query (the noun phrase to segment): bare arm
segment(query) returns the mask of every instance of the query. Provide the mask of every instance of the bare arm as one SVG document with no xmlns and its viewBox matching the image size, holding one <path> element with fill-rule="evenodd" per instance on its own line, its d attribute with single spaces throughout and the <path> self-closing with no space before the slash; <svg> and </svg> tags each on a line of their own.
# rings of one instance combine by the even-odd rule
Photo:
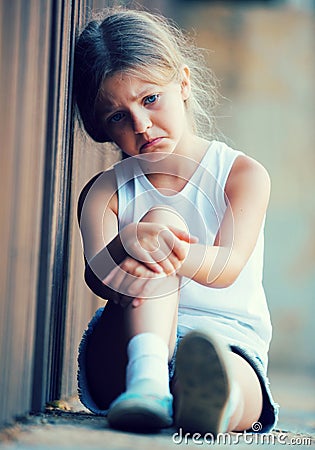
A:
<svg viewBox="0 0 315 450">
<path fill-rule="evenodd" d="M 133 285 L 133 292 L 137 285 L 140 293 L 146 280 L 157 274 L 174 274 L 186 255 L 181 246 L 182 239 L 188 242 L 196 241 L 186 231 L 158 223 L 150 223 L 142 222 L 129 224 L 118 234 L 116 179 L 113 171 L 107 171 L 94 180 L 82 193 L 79 202 L 79 219 L 82 236 L 86 265 L 85 278 L 87 283 L 94 293 L 104 298 L 120 302 L 122 296 L 129 292 L 123 287 Z M 141 276 L 143 279 L 139 284 Z"/>
<path fill-rule="evenodd" d="M 85 186 L 80 195 L 78 206 L 78 219 L 80 227 L 84 252 L 85 266 L 85 279 L 87 284 L 95 294 L 105 299 L 111 298 L 114 294 L 112 290 L 102 283 L 101 273 L 107 273 L 114 264 L 118 264 L 125 259 L 126 255 L 119 239 L 117 220 L 117 207 L 116 184 L 113 170 L 101 173 L 96 176 Z M 98 268 L 90 262 L 99 253 Z"/>
<path fill-rule="evenodd" d="M 267 172 L 259 163 L 246 156 L 239 156 L 233 166 L 226 184 L 226 194 L 228 201 L 227 209 L 215 240 L 214 246 L 207 246 L 199 244 L 191 245 L 187 258 L 180 269 L 179 274 L 193 279 L 199 283 L 208 286 L 220 288 L 230 286 L 237 278 L 247 262 L 256 244 L 268 204 L 270 193 L 270 180 Z"/>
</svg>

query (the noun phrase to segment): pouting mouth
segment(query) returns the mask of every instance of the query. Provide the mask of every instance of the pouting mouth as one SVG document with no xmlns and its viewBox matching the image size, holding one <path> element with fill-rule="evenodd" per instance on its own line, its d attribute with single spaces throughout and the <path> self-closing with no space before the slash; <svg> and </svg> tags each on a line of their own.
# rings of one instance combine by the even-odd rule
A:
<svg viewBox="0 0 315 450">
<path fill-rule="evenodd" d="M 155 138 L 148 140 L 140 147 L 140 151 L 156 144 L 160 142 L 163 138 L 162 137 L 158 137 L 156 138 Z"/>
</svg>

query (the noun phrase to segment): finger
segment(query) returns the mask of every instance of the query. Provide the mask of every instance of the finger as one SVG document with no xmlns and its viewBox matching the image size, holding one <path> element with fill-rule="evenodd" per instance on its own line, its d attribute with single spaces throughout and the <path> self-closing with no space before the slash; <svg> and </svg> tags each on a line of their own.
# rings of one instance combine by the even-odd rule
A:
<svg viewBox="0 0 315 450">
<path fill-rule="evenodd" d="M 182 245 L 182 242 L 177 239 L 173 234 L 171 238 L 168 242 L 162 241 L 160 247 L 160 254 L 157 255 L 161 258 L 158 262 L 162 265 L 163 268 L 165 262 L 168 266 L 168 271 L 167 269 L 168 274 L 172 273 L 177 270 L 178 270 L 182 263 L 183 262 L 179 259 L 174 251 L 174 248 L 175 244 Z M 153 254 L 154 258 L 156 258 L 156 254 Z M 164 271 L 166 272 L 165 268 Z"/>
<path fill-rule="evenodd" d="M 150 254 L 155 252 L 151 252 L 144 249 L 139 245 L 138 249 L 137 250 L 137 255 L 134 256 L 135 259 L 143 264 L 151 270 L 157 273 L 161 273 L 163 271 L 159 264 L 156 261 Z"/>
<path fill-rule="evenodd" d="M 115 268 L 111 270 L 109 274 L 102 280 L 102 283 L 107 286 L 110 290 L 111 291 L 110 293 L 109 300 L 113 301 L 116 304 L 120 303 L 119 302 L 119 293 L 117 293 L 115 288 L 113 286 L 113 282 L 118 274 L 119 272 L 119 266 L 116 266 Z"/>
<path fill-rule="evenodd" d="M 127 276 L 122 286 L 121 285 L 121 290 L 124 294 L 125 295 L 131 296 L 133 298 L 141 295 L 143 291 L 145 285 L 147 281 L 147 278 L 137 278 L 134 280 L 130 281 L 131 277 L 127 278 Z"/>
<path fill-rule="evenodd" d="M 182 241 L 173 234 L 172 233 L 170 237 L 169 233 L 168 235 L 165 235 L 165 239 L 170 249 L 176 256 L 180 261 L 184 260 L 187 254 L 187 248 L 188 244 L 184 241 Z"/>
<path fill-rule="evenodd" d="M 136 261 L 137 266 L 133 272 L 132 275 L 139 278 L 148 278 L 153 277 L 157 275 L 157 273 L 151 270 L 146 266 Z"/>
<path fill-rule="evenodd" d="M 147 268 L 131 258 L 126 258 L 124 262 L 119 266 L 112 270 L 103 281 L 113 292 L 113 297 L 112 299 L 116 304 L 121 302 L 120 294 L 125 295 L 131 295 L 129 290 L 129 286 L 133 284 L 135 280 L 150 276 L 150 274 L 155 274 Z M 135 294 L 139 294 L 141 287 L 138 282 L 138 289 Z"/>
<path fill-rule="evenodd" d="M 164 275 L 165 276 L 160 276 L 150 280 L 146 283 L 143 289 L 142 293 L 141 298 L 146 299 L 150 299 L 163 297 L 178 290 L 178 281 L 175 275 L 168 276 Z"/>
<path fill-rule="evenodd" d="M 183 243 L 168 229 L 164 229 L 160 234 L 158 239 L 159 245 L 157 250 L 151 252 L 151 256 L 158 262 L 163 269 L 164 273 L 170 275 L 177 271 L 181 265 L 181 262 L 174 251 L 174 245 L 175 249 Z M 181 255 L 180 251 L 177 251 L 183 260 L 185 254 Z"/>
<path fill-rule="evenodd" d="M 116 266 L 115 268 L 111 270 L 107 276 L 102 280 L 103 284 L 107 285 L 107 286 L 111 287 L 111 283 L 115 278 L 118 274 L 120 270 L 120 266 Z"/>
<path fill-rule="evenodd" d="M 183 240 L 187 242 L 188 243 L 197 243 L 199 240 L 200 239 L 196 236 L 192 235 L 184 230 L 169 225 L 168 227 L 172 232 L 176 236 L 181 240 Z"/>
<path fill-rule="evenodd" d="M 144 303 L 145 300 L 142 298 L 137 298 L 133 299 L 132 303 L 132 307 L 135 308 L 136 308 L 140 306 Z"/>
<path fill-rule="evenodd" d="M 121 265 L 116 267 L 109 276 L 106 277 L 107 284 L 111 289 L 115 291 L 119 294 L 126 294 L 126 286 L 132 282 L 132 275 L 129 274 L 129 271 L 133 271 L 134 269 L 139 263 L 130 258 L 126 258 Z"/>
<path fill-rule="evenodd" d="M 185 259 L 188 253 L 189 248 L 189 244 L 184 241 L 180 241 L 180 240 L 176 238 L 174 242 L 173 252 L 181 262 L 182 263 Z"/>
<path fill-rule="evenodd" d="M 112 290 L 112 294 L 110 296 L 109 300 L 113 301 L 114 304 L 119 304 L 120 302 L 120 295 L 116 292 Z"/>
<path fill-rule="evenodd" d="M 120 284 L 119 289 L 122 294 L 134 297 L 141 295 L 142 290 L 145 284 L 150 277 L 156 276 L 156 274 L 147 268 L 147 267 L 132 259 L 125 261 L 122 267 L 125 271 L 125 275 Z"/>
<path fill-rule="evenodd" d="M 114 272 L 112 276 L 112 278 L 111 276 L 108 282 L 107 280 L 107 285 L 112 289 L 120 294 L 121 292 L 120 287 L 125 277 L 126 273 L 126 271 L 119 266 L 112 271 Z"/>
<path fill-rule="evenodd" d="M 134 297 L 141 297 L 146 284 L 147 283 L 154 278 L 159 278 L 163 275 L 161 274 L 157 274 L 151 271 L 144 266 L 142 266 L 141 269 L 142 276 L 140 277 L 133 277 L 133 278 L 132 282 L 128 285 L 128 295 L 130 295 Z"/>
<path fill-rule="evenodd" d="M 160 248 L 151 253 L 152 258 L 158 263 L 163 270 L 163 272 L 168 274 L 173 273 L 176 269 L 176 267 L 174 266 L 169 258 L 172 253 L 172 251 L 163 241 L 163 245 L 160 246 Z"/>
<path fill-rule="evenodd" d="M 129 304 L 131 304 L 133 301 L 133 297 L 131 297 L 126 295 L 122 295 L 121 294 L 119 303 L 122 308 L 127 308 Z"/>
<path fill-rule="evenodd" d="M 180 269 L 180 268 L 182 264 L 182 260 L 181 260 L 177 257 L 175 253 L 172 252 L 169 256 L 168 258 L 170 262 L 174 268 L 175 272 Z"/>
<path fill-rule="evenodd" d="M 152 271 L 146 266 L 141 263 L 138 261 L 131 258 L 127 258 L 124 263 L 121 264 L 121 268 L 127 273 L 128 273 L 134 278 L 147 278 L 152 277 L 156 275 L 156 273 Z"/>
<path fill-rule="evenodd" d="M 168 257 L 167 259 L 165 259 L 159 263 L 163 270 L 166 275 L 170 275 L 176 272 L 177 268 L 177 265 L 172 262 Z"/>
</svg>

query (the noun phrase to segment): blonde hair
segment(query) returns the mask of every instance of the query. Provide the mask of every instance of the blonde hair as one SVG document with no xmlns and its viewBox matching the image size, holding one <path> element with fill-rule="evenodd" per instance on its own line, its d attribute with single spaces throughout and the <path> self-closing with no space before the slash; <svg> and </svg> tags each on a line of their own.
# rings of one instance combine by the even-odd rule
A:
<svg viewBox="0 0 315 450">
<path fill-rule="evenodd" d="M 217 82 L 211 70 L 206 66 L 203 52 L 172 22 L 161 16 L 144 11 L 117 9 L 110 9 L 98 14 L 96 18 L 90 21 L 78 38 L 75 51 L 74 80 L 74 89 L 76 102 L 85 128 L 89 135 L 97 142 L 109 141 L 97 120 L 95 112 L 95 105 L 103 80 L 107 77 L 119 72 L 127 72 L 131 75 L 144 78 L 153 82 L 166 84 L 172 81 L 180 80 L 183 66 L 187 65 L 190 69 L 191 87 L 191 96 L 186 102 L 187 111 L 190 116 L 194 132 L 209 138 L 213 135 L 214 123 L 213 111 L 217 103 Z"/>
</svg>

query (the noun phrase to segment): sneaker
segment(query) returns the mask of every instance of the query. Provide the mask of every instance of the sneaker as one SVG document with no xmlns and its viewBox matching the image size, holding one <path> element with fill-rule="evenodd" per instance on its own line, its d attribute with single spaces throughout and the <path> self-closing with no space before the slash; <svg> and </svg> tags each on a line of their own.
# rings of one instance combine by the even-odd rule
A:
<svg viewBox="0 0 315 450">
<path fill-rule="evenodd" d="M 157 395 L 140 394 L 132 392 L 125 392 L 118 397 L 110 406 L 107 417 L 109 424 L 112 428 L 128 431 L 147 432 L 153 432 L 172 425 L 173 423 L 173 419 L 172 402 L 173 398 L 171 395 L 163 397 L 155 396 Z"/>
<path fill-rule="evenodd" d="M 193 331 L 186 335 L 181 341 L 177 351 L 175 369 L 176 395 L 174 399 L 175 421 L 177 427 L 182 428 L 183 432 L 188 432 L 193 433 L 197 432 L 202 434 L 211 433 L 215 438 L 218 433 L 226 432 L 230 416 L 229 400 L 231 388 L 230 378 L 228 375 L 228 366 L 225 355 L 225 348 L 222 348 L 208 333 Z"/>
</svg>

